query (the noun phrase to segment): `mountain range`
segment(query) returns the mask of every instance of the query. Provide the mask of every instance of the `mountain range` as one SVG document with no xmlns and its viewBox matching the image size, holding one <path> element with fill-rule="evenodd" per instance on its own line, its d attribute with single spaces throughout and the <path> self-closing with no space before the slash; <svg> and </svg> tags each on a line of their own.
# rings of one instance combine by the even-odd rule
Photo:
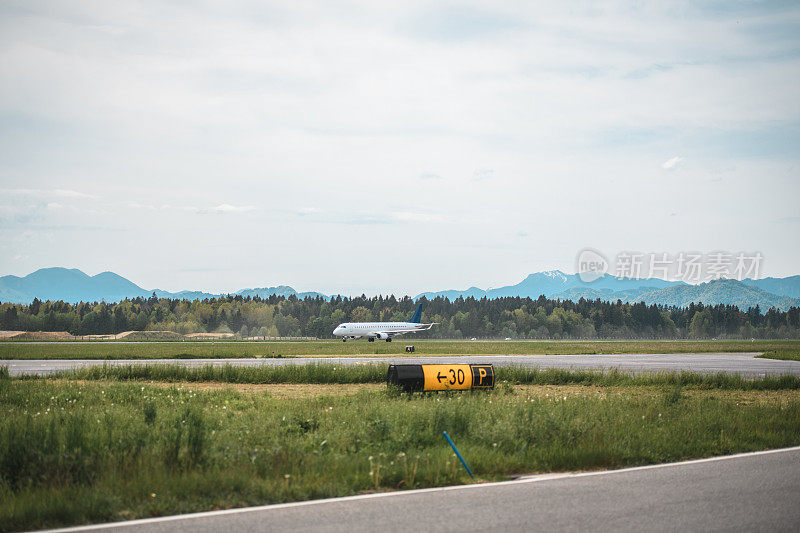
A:
<svg viewBox="0 0 800 533">
<path fill-rule="evenodd" d="M 696 285 L 682 284 L 660 289 L 650 290 L 646 287 L 621 291 L 599 290 L 588 288 L 574 288 L 554 295 L 556 299 L 576 301 L 581 298 L 589 300 L 620 301 L 632 303 L 641 302 L 668 306 L 686 307 L 690 304 L 701 302 L 707 305 L 733 305 L 744 310 L 757 305 L 763 310 L 773 307 L 784 311 L 791 307 L 800 307 L 800 298 L 793 298 L 768 292 L 756 286 L 731 279 L 718 279 Z"/>
<path fill-rule="evenodd" d="M 425 297 L 430 300 L 439 296 L 451 299 L 472 297 L 477 298 L 523 297 L 538 298 L 541 294 L 548 298 L 575 301 L 581 298 L 593 300 L 636 302 L 684 307 L 695 301 L 710 305 L 725 304 L 745 309 L 758 305 L 763 310 L 773 307 L 783 310 L 793 306 L 800 307 L 800 276 L 743 280 L 719 279 L 696 285 L 654 278 L 640 279 L 615 277 L 607 274 L 592 282 L 583 282 L 577 274 L 566 274 L 558 270 L 530 274 L 518 284 L 484 290 L 474 286 L 464 290 L 448 290 L 421 293 L 414 298 Z M 113 272 L 104 272 L 91 277 L 80 270 L 55 267 L 40 269 L 24 277 L 12 276 L 0 276 L 0 302 L 29 303 L 35 298 L 46 300 L 115 302 L 126 298 L 149 297 L 154 293 L 159 297 L 195 300 L 218 297 L 226 295 L 199 291 L 187 291 L 171 292 L 158 289 L 148 290 Z M 268 297 L 272 295 L 328 298 L 324 294 L 316 292 L 298 292 L 289 286 L 281 286 L 241 289 L 231 295 Z"/>
<path fill-rule="evenodd" d="M 0 302 L 29 303 L 35 298 L 42 300 L 62 300 L 67 302 L 92 301 L 116 302 L 126 298 L 149 297 L 154 293 L 159 297 L 193 300 L 218 297 L 226 295 L 197 291 L 187 291 L 171 292 L 158 289 L 146 290 L 127 279 L 112 272 L 104 272 L 91 277 L 80 270 L 57 267 L 41 269 L 23 277 L 9 275 L 0 277 Z M 299 298 L 322 296 L 327 296 L 314 292 L 298 292 L 288 286 L 282 286 L 245 289 L 232 293 L 236 295 L 267 298 L 272 295 L 286 296 L 295 295 Z"/>
<path fill-rule="evenodd" d="M 667 281 L 656 278 L 619 278 L 606 274 L 591 282 L 585 282 L 576 274 L 566 274 L 558 270 L 531 274 L 518 284 L 485 290 L 475 287 L 462 290 L 449 290 L 422 293 L 415 298 L 425 297 L 430 300 L 438 296 L 454 299 L 459 297 L 492 298 L 511 296 L 537 298 L 541 295 L 553 299 L 577 301 L 581 298 L 593 300 L 636 302 L 684 307 L 693 302 L 701 302 L 709 305 L 726 304 L 745 309 L 758 305 L 764 310 L 773 307 L 783 310 L 793 306 L 800 307 L 800 276 L 780 278 L 746 279 L 742 281 L 727 279 L 720 279 L 694 285 L 678 281 Z"/>
<path fill-rule="evenodd" d="M 582 281 L 578 274 L 566 274 L 559 270 L 554 270 L 531 274 L 518 284 L 485 290 L 473 286 L 463 291 L 455 290 L 449 290 L 434 292 L 426 292 L 418 295 L 415 299 L 424 296 L 429 300 L 438 296 L 446 297 L 453 299 L 461 296 L 465 298 L 471 296 L 476 298 L 523 297 L 537 298 L 541 295 L 551 298 L 557 298 L 564 299 L 573 290 L 592 289 L 598 291 L 610 291 L 615 294 L 620 291 L 629 291 L 633 290 L 645 292 L 681 284 L 684 282 L 667 281 L 656 278 L 645 278 L 641 279 L 627 278 L 619 278 L 606 274 L 596 280 L 589 283 Z"/>
</svg>

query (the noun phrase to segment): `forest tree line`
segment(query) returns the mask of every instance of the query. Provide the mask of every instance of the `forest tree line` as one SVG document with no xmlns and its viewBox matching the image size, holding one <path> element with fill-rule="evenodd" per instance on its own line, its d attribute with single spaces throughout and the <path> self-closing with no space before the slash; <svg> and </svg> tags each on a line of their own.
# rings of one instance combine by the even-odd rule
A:
<svg viewBox="0 0 800 533">
<path fill-rule="evenodd" d="M 419 338 L 502 338 L 525 339 L 646 338 L 800 338 L 800 308 L 793 307 L 784 312 L 773 309 L 763 312 L 757 307 L 743 311 L 734 306 L 693 304 L 686 308 L 581 299 L 577 302 L 553 300 L 542 296 L 537 299 L 513 297 L 477 300 L 470 298 L 424 300 L 423 321 L 440 323 L 430 331 L 414 335 Z M 330 299 L 273 296 L 269 298 L 232 296 L 194 301 L 153 297 L 128 299 L 116 303 L 97 302 L 72 304 L 60 301 L 34 301 L 29 305 L 0 303 L 0 330 L 29 331 L 66 331 L 74 335 L 113 334 L 125 331 L 165 330 L 183 334 L 206 332 L 231 333 L 238 337 L 303 337 L 332 338 L 331 332 L 339 323 L 351 321 L 407 321 L 416 303 L 411 298 L 379 297 L 334 298 Z"/>
</svg>

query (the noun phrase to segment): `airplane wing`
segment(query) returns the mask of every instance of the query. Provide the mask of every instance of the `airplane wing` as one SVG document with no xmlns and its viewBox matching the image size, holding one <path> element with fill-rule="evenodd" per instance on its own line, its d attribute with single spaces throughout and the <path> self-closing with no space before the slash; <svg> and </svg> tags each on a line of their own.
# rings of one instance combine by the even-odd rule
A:
<svg viewBox="0 0 800 533">
<path fill-rule="evenodd" d="M 368 335 L 377 336 L 393 337 L 396 336 L 411 332 L 422 331 L 424 330 L 407 330 L 403 331 L 391 331 L 393 332 L 375 331 L 368 334 Z"/>
<path fill-rule="evenodd" d="M 418 324 L 419 327 L 414 329 L 402 330 L 404 331 L 397 332 L 394 334 L 401 334 L 413 332 L 417 332 L 426 331 L 431 329 L 433 325 L 437 325 L 439 323 L 432 323 L 428 324 Z"/>
<path fill-rule="evenodd" d="M 437 325 L 439 323 L 432 323 L 428 324 L 419 324 L 417 328 L 404 330 L 400 331 L 384 332 L 375 331 L 370 333 L 369 335 L 384 335 L 388 337 L 396 336 L 408 333 L 426 331 L 430 329 L 433 325 Z"/>
</svg>

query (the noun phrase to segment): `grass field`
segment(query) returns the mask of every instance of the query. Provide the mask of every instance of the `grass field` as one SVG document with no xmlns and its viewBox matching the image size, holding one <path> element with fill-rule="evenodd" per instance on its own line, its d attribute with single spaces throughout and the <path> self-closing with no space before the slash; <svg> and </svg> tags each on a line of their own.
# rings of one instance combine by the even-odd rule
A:
<svg viewBox="0 0 800 533">
<path fill-rule="evenodd" d="M 800 444 L 800 393 L 797 389 L 773 390 L 720 389 L 710 383 L 683 386 L 630 380 L 620 385 L 502 385 L 492 392 L 407 396 L 376 385 L 316 385 L 304 394 L 284 398 L 260 385 L 172 385 L 160 382 L 23 379 L 0 379 L 0 530 L 13 530 L 113 520 L 353 494 L 369 491 L 437 486 L 470 482 L 441 435 L 444 430 L 450 434 L 479 480 L 505 479 L 509 474 L 629 466 Z"/>
<path fill-rule="evenodd" d="M 800 354 L 800 340 L 714 341 L 450 341 L 419 341 L 409 337 L 392 343 L 357 341 L 344 343 L 335 341 L 257 342 L 168 342 L 154 343 L 132 342 L 51 343 L 0 342 L 0 359 L 142 359 L 175 358 L 282 357 L 354 355 L 396 355 L 404 353 L 405 344 L 414 344 L 417 355 L 563 354 L 726 352 L 757 352 L 791 354 Z"/>
</svg>

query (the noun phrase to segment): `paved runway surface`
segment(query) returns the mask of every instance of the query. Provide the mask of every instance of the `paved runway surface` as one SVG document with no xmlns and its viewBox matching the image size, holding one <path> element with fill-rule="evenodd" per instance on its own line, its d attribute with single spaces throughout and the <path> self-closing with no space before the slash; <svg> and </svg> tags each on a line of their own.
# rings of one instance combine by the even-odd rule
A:
<svg viewBox="0 0 800 533">
<path fill-rule="evenodd" d="M 600 530 L 623 531 L 798 531 L 800 521 L 800 448 L 648 467 L 590 473 L 545 475 L 511 482 L 379 494 L 169 517 L 89 527 L 95 530 L 122 530 L 143 533 L 224 531 L 231 533 L 259 530 L 332 532 L 389 531 L 484 531 L 488 530 L 521 531 L 542 530 L 553 531 Z"/>
<path fill-rule="evenodd" d="M 800 375 L 800 361 L 787 361 L 755 358 L 755 353 L 692 353 L 688 354 L 570 355 L 495 355 L 481 356 L 363 357 L 321 357 L 269 359 L 183 359 L 103 360 L 0 360 L 0 365 L 7 366 L 11 375 L 32 374 L 46 374 L 90 365 L 169 364 L 180 364 L 188 366 L 201 366 L 206 364 L 244 366 L 300 364 L 327 363 L 340 365 L 405 363 L 492 363 L 498 366 L 509 365 L 521 365 L 529 367 L 608 370 L 614 368 L 633 373 L 683 370 L 704 373 L 714 373 L 723 372 L 753 377 L 768 375 L 789 374 Z"/>
</svg>

